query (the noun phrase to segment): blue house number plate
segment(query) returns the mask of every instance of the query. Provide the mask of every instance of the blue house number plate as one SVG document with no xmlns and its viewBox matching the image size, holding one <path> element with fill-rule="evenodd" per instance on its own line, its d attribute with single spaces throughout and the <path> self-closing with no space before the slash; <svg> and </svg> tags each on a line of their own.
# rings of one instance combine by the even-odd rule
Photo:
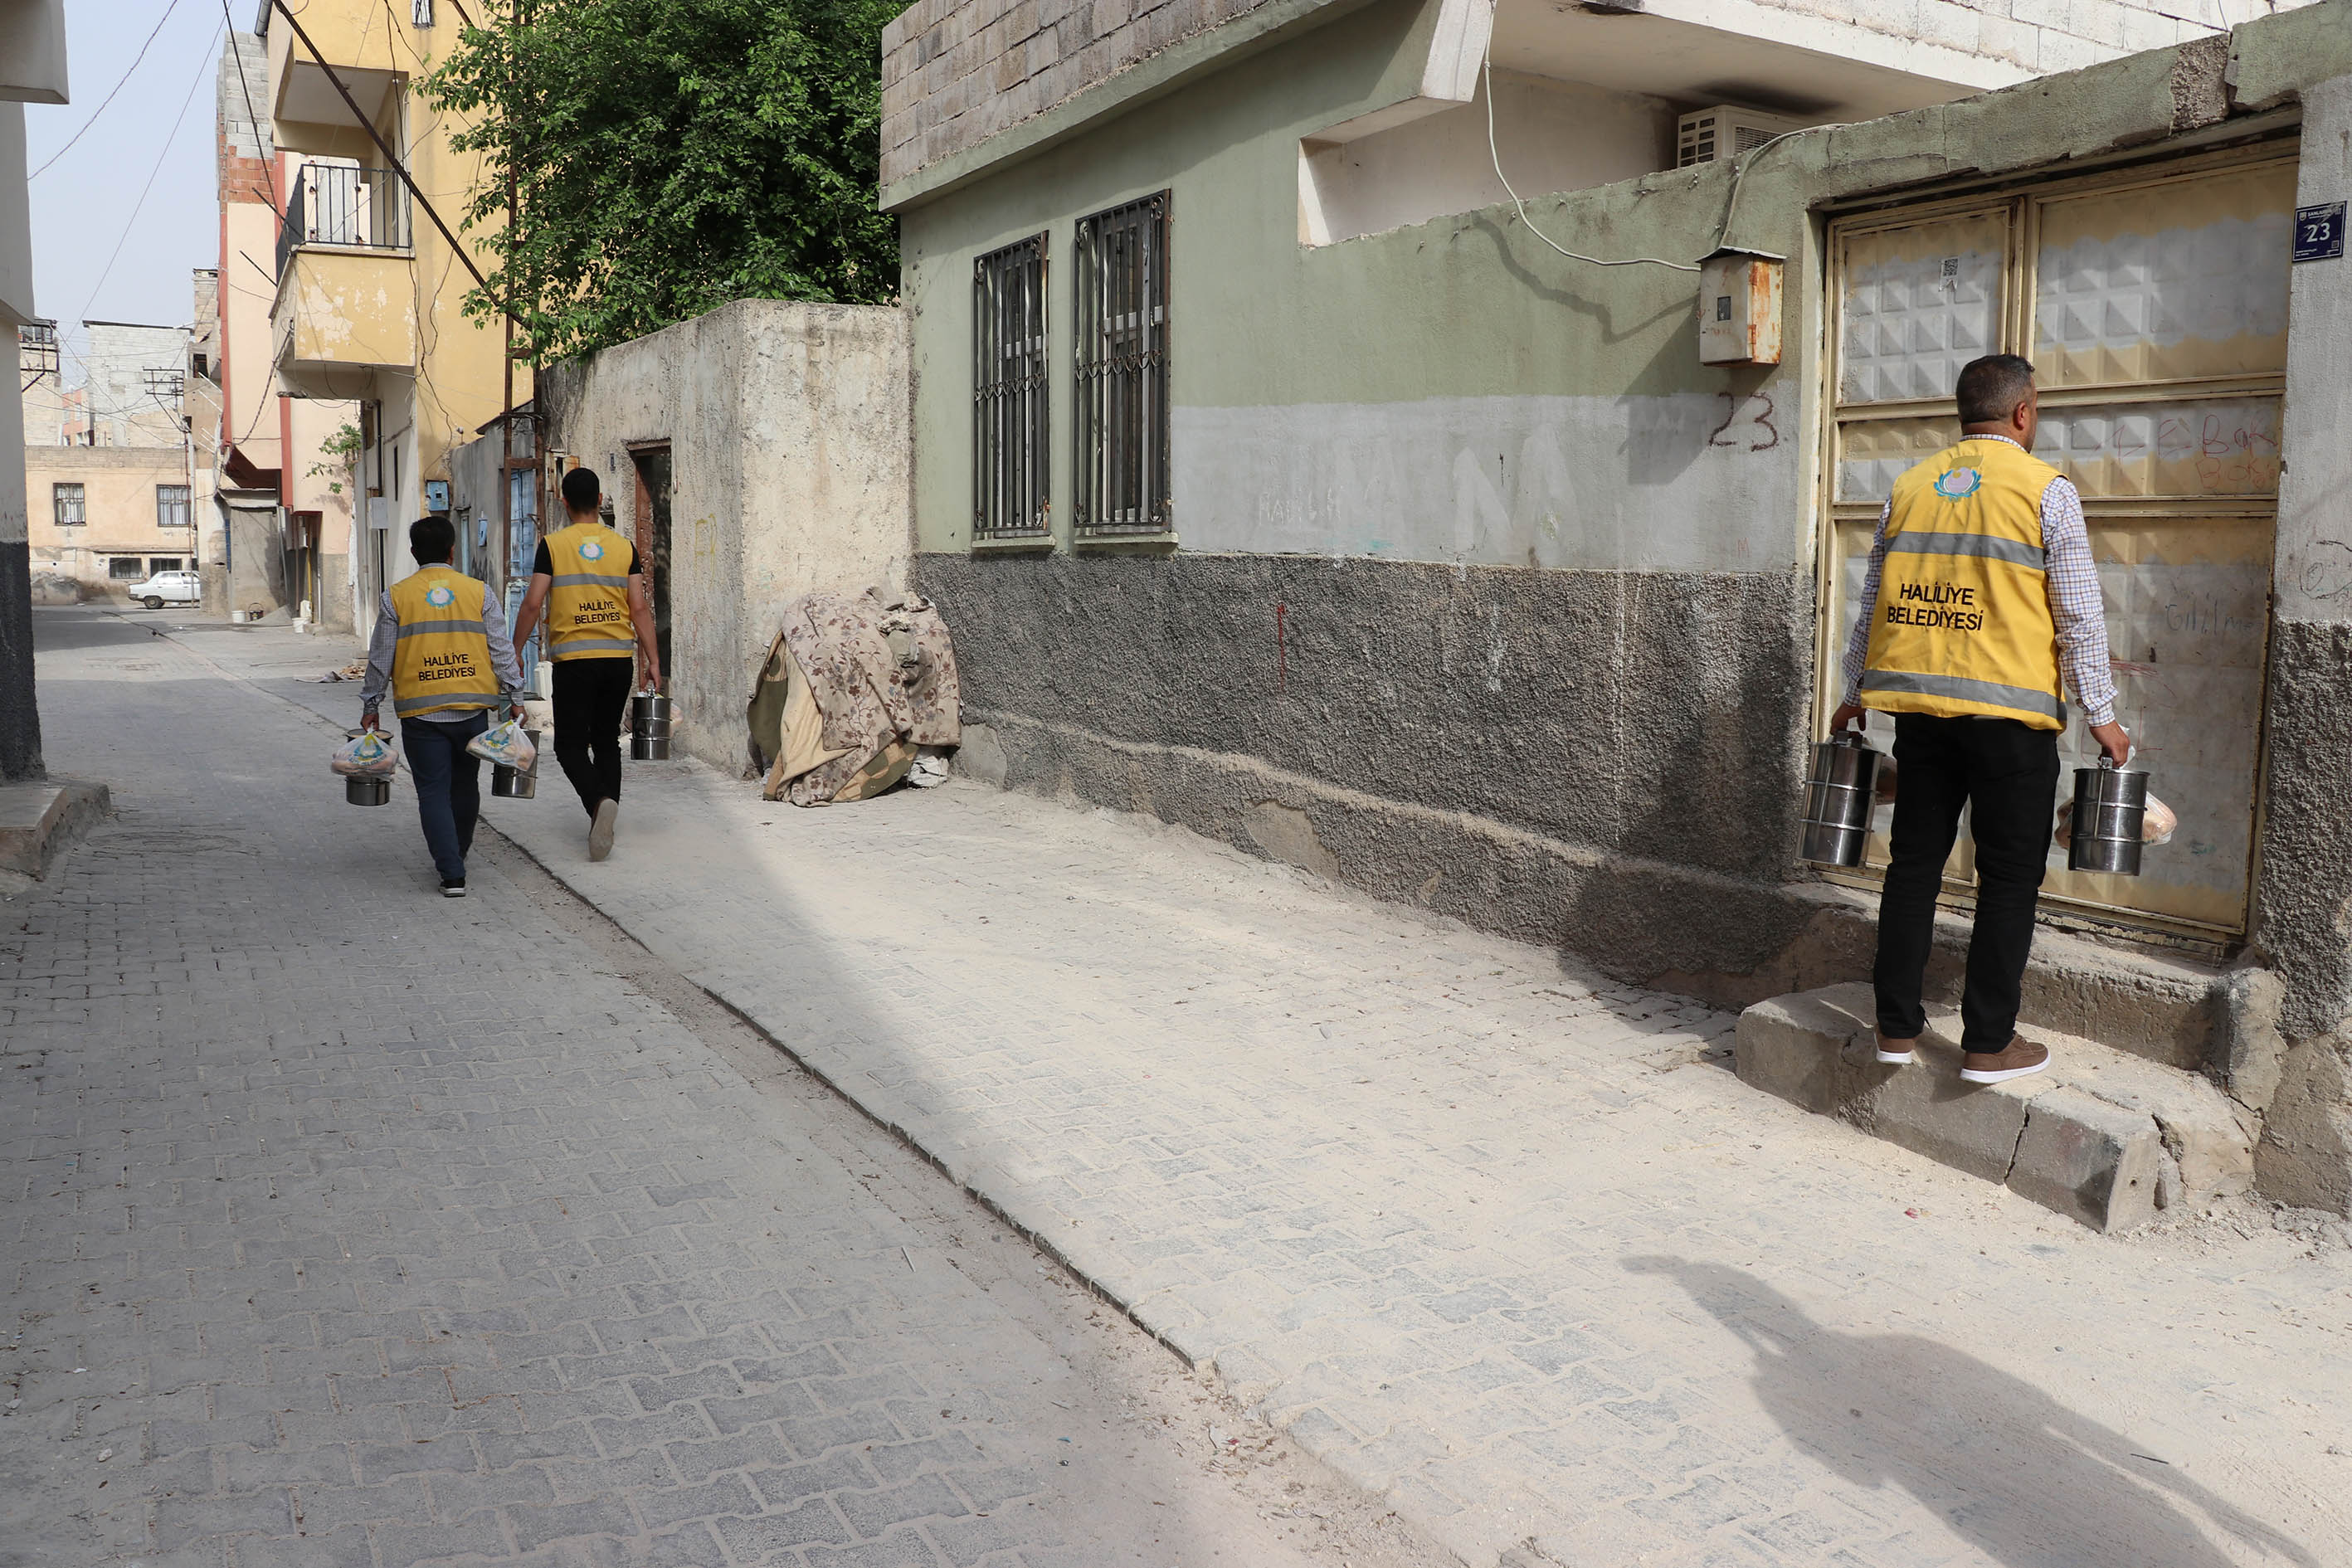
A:
<svg viewBox="0 0 2352 1568">
<path fill-rule="evenodd" d="M 2347 204 L 2340 202 L 2296 208 L 2292 258 L 2295 263 L 2344 257 Z"/>
</svg>

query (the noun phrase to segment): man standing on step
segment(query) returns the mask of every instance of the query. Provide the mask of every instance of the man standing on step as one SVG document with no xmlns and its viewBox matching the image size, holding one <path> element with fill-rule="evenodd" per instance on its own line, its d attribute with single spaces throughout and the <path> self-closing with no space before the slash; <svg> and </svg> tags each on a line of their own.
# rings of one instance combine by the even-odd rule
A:
<svg viewBox="0 0 2352 1568">
<path fill-rule="evenodd" d="M 662 680 L 656 641 L 640 562 L 627 538 L 599 521 L 600 485 L 596 473 L 583 467 L 566 471 L 560 485 L 570 524 L 541 540 L 515 629 L 514 647 L 521 649 L 545 609 L 553 671 L 552 712 L 557 759 L 590 816 L 589 858 L 595 862 L 608 858 L 616 826 L 622 768 L 618 734 L 633 686 L 633 652 L 643 658 L 646 688 L 658 688 Z"/>
<path fill-rule="evenodd" d="M 2105 753 L 2121 767 L 2131 745 L 2116 717 L 2103 601 L 2076 487 L 2030 452 L 2039 422 L 2032 363 L 2005 353 L 1976 360 L 1962 369 L 1956 392 L 1963 439 L 1900 476 L 1878 523 L 1854 627 L 1844 654 L 1844 699 L 1831 721 L 1833 734 L 1874 709 L 1895 715 L 1897 788 L 1874 970 L 1878 1062 L 1907 1065 L 1927 1023 L 1921 996 L 1940 881 L 1964 805 L 1969 806 L 1978 887 L 1963 998 L 1963 1079 L 1989 1084 L 2044 1070 L 2049 1050 L 2013 1033 L 2053 826 L 2059 765 L 2057 742 L 2066 724 L 2061 674 Z"/>
<path fill-rule="evenodd" d="M 467 742 L 488 730 L 491 710 L 506 709 L 520 717 L 523 681 L 505 631 L 502 608 L 483 583 L 451 567 L 456 529 L 446 514 L 435 513 L 415 522 L 409 531 L 411 553 L 419 569 L 382 594 L 362 694 L 363 729 L 376 731 L 382 698 L 390 689 L 418 801 L 420 821 L 446 898 L 466 894 L 466 862 L 479 813 L 478 759 L 467 750 Z"/>
</svg>

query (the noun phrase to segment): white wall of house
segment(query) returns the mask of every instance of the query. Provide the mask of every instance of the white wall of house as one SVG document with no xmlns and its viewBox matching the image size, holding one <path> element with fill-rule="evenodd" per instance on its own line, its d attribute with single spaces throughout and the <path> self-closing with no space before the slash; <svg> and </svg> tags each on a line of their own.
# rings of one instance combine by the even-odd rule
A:
<svg viewBox="0 0 2352 1568">
<path fill-rule="evenodd" d="M 1504 180 L 1522 195 L 1586 188 L 1649 173 L 1671 163 L 1678 108 L 1670 100 L 1549 78 L 1499 71 L 1495 76 L 1492 139 L 1483 85 L 1470 103 L 1439 110 L 1353 141 L 1302 143 L 1302 242 L 1320 245 L 1486 206 L 1509 199 Z"/>
</svg>

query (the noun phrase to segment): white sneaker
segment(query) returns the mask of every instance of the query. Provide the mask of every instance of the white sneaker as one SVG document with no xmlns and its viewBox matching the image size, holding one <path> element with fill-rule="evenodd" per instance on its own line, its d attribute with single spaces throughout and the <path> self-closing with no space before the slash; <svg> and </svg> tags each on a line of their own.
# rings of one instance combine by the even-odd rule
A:
<svg viewBox="0 0 2352 1568">
<path fill-rule="evenodd" d="M 594 813 L 589 836 L 589 856 L 592 862 L 601 862 L 608 858 L 612 848 L 617 820 L 617 801 L 608 798 L 599 800 Z"/>
</svg>

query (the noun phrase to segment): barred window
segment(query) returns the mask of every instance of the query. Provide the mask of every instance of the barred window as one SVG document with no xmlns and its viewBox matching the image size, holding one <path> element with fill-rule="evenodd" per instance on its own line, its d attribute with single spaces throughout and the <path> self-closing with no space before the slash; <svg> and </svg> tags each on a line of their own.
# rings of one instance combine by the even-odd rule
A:
<svg viewBox="0 0 2352 1568">
<path fill-rule="evenodd" d="M 155 489 L 157 514 L 157 528 L 162 529 L 181 529 L 190 526 L 190 487 L 185 485 L 157 485 Z"/>
<path fill-rule="evenodd" d="M 108 562 L 110 580 L 138 582 L 147 575 L 143 558 L 136 556 L 113 556 Z"/>
<path fill-rule="evenodd" d="M 86 495 L 84 483 L 79 482 L 59 482 L 53 485 L 54 522 L 60 527 L 80 526 L 86 523 Z"/>
<path fill-rule="evenodd" d="M 1047 331 L 1045 301 L 1046 237 L 1041 234 L 977 258 L 974 264 L 975 365 L 974 370 L 974 539 L 1042 537 L 1050 528 Z"/>
<path fill-rule="evenodd" d="M 1091 537 L 1162 533 L 1171 530 L 1167 257 L 1170 192 L 1165 191 L 1079 220 L 1076 234 L 1075 489 L 1073 521 L 1076 532 Z"/>
</svg>

